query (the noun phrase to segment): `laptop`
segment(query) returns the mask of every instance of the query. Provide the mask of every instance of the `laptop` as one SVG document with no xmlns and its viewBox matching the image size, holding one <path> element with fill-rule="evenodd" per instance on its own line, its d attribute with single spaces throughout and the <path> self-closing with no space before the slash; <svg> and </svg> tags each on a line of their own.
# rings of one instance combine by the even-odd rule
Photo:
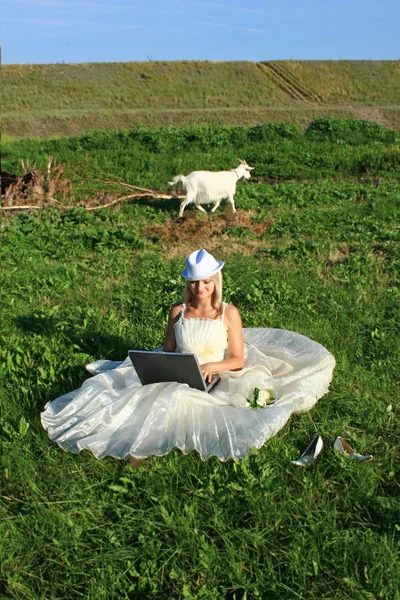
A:
<svg viewBox="0 0 400 600">
<path fill-rule="evenodd" d="M 135 350 L 130 350 L 128 354 L 140 380 L 143 385 L 162 382 L 173 382 L 184 383 L 193 388 L 206 392 L 210 392 L 220 380 L 220 376 L 215 374 L 211 382 L 206 384 L 196 355 L 192 353 L 158 352 Z"/>
</svg>

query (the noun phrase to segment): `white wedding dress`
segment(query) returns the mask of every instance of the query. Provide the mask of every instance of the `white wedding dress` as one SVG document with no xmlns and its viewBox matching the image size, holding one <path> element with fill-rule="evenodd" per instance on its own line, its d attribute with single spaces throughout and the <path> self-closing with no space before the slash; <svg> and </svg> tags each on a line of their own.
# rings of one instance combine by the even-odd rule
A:
<svg viewBox="0 0 400 600">
<path fill-rule="evenodd" d="M 43 427 L 48 431 L 50 438 L 67 451 L 77 452 L 87 448 L 98 458 L 109 456 L 120 458 L 131 456 L 139 458 L 165 455 L 173 448 L 179 448 L 184 454 L 196 449 L 203 459 L 216 455 L 221 461 L 242 459 L 252 447 L 259 448 L 283 427 L 292 413 L 309 410 L 328 390 L 336 360 L 324 347 L 302 335 L 279 329 L 243 329 L 245 344 L 245 365 L 241 371 L 222 371 L 220 383 L 209 394 L 174 382 L 153 384 L 142 386 L 129 358 L 120 363 L 112 361 L 97 361 L 86 366 L 95 376 L 85 381 L 80 389 L 68 393 L 47 404 L 41 416 Z M 185 319 L 183 306 L 175 331 L 178 352 L 195 352 L 201 363 L 223 360 L 227 347 L 227 328 L 223 319 Z M 247 400 L 255 388 L 274 388 L 278 400 L 272 405 L 254 411 L 247 406 Z"/>
</svg>

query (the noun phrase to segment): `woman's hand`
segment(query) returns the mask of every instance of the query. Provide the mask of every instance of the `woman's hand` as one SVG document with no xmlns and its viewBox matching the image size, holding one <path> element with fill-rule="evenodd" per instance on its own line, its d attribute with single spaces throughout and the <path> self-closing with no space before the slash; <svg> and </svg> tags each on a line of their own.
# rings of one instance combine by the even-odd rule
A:
<svg viewBox="0 0 400 600">
<path fill-rule="evenodd" d="M 201 364 L 201 369 L 204 379 L 206 383 L 210 383 L 212 380 L 212 378 L 216 371 L 216 363 L 209 362 L 202 365 Z"/>
</svg>

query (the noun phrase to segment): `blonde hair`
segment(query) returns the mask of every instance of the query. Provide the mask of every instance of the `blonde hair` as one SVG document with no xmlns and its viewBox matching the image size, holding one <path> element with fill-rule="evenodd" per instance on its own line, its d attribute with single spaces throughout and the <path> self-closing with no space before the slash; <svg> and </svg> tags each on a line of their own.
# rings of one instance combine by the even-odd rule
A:
<svg viewBox="0 0 400 600">
<path fill-rule="evenodd" d="M 221 270 L 214 275 L 208 278 L 215 283 L 215 287 L 211 299 L 211 303 L 213 307 L 216 311 L 219 316 L 222 312 L 222 285 L 223 281 L 222 274 Z M 183 295 L 184 303 L 189 305 L 194 301 L 195 297 L 190 287 L 190 282 L 187 280 Z"/>
</svg>

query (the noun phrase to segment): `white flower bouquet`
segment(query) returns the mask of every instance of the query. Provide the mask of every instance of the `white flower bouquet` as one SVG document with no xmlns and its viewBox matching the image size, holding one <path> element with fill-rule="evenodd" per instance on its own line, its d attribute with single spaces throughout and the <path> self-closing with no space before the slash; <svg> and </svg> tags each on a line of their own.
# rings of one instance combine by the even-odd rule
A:
<svg viewBox="0 0 400 600">
<path fill-rule="evenodd" d="M 276 393 L 273 389 L 269 388 L 263 389 L 261 390 L 256 386 L 247 400 L 247 406 L 252 409 L 264 408 L 274 403 L 277 399 Z"/>
</svg>

